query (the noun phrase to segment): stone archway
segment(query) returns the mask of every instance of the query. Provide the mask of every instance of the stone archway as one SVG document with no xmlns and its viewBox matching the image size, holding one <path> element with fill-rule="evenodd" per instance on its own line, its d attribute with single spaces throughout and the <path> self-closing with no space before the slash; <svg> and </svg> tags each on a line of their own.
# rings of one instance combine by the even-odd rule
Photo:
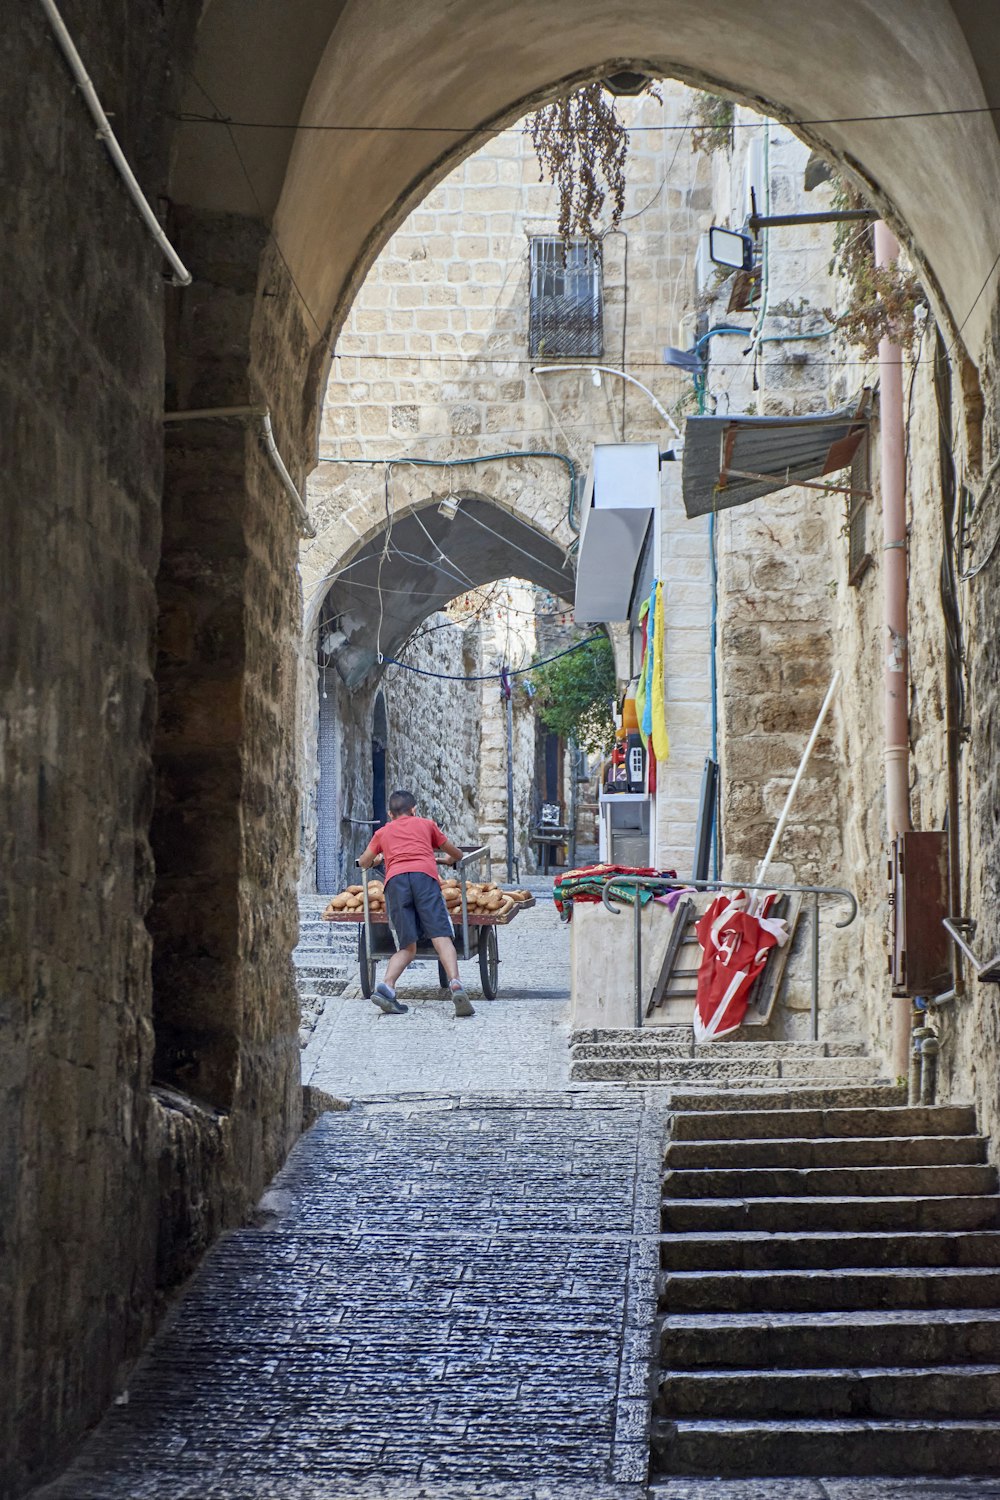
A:
<svg viewBox="0 0 1000 1500">
<path fill-rule="evenodd" d="M 159 254 L 120 193 L 37 10 L 10 34 L 10 79 L 20 114 L 47 126 L 11 154 L 21 214 L 6 286 L 21 319 L 11 361 L 17 441 L 10 443 L 13 543 L 2 603 L 20 627 L 4 666 L 12 729 L 5 795 L 12 889 L 5 937 L 15 1002 L 5 1137 L 29 1174 L 59 1173 L 60 1195 L 28 1188 L 18 1197 L 6 1298 L 22 1336 L 4 1416 L 37 1411 L 28 1432 L 4 1431 L 11 1491 L 22 1490 L 98 1410 L 150 1325 L 155 1277 L 170 1285 L 221 1225 L 241 1218 L 302 1124 L 291 966 L 297 850 L 294 684 L 299 607 L 294 513 L 250 425 L 192 422 L 160 441 L 163 400 L 172 411 L 266 403 L 286 462 L 299 482 L 315 461 L 316 408 L 333 335 L 384 239 L 426 190 L 492 131 L 577 81 L 629 64 L 730 89 L 788 120 L 861 179 L 911 247 L 953 346 L 990 374 L 1000 202 L 996 193 L 1000 52 L 993 9 L 974 0 L 851 0 L 823 9 L 790 0 L 646 0 L 624 7 L 591 0 L 404 6 L 390 0 L 277 0 L 213 2 L 130 13 L 122 46 L 106 7 L 76 8 L 76 38 L 144 176 L 169 199 L 170 233 L 195 273 L 189 290 L 167 293 L 166 334 Z M 976 892 L 995 884 L 997 863 L 990 706 L 995 697 L 995 588 L 985 574 L 972 608 L 973 677 L 982 711 L 973 726 Z M 154 982 L 147 933 L 150 824 L 156 865 Z M 188 1027 L 208 1037 L 211 1066 L 169 1043 Z M 981 1045 L 996 1048 L 996 1015 L 988 1015 Z M 58 146 L 64 189 L 53 191 L 52 152 Z M 152 639 L 158 608 L 162 625 L 154 683 Z M 153 1064 L 153 983 L 161 1062 Z M 66 617 L 85 622 L 68 641 Z"/>
</svg>

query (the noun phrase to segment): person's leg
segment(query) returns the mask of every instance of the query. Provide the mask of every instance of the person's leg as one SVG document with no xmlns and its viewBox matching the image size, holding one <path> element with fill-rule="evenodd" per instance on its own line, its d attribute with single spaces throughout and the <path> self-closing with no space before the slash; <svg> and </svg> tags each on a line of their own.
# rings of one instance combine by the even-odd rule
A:
<svg viewBox="0 0 1000 1500">
<path fill-rule="evenodd" d="M 431 940 L 449 981 L 457 981 L 459 977 L 457 954 L 454 943 L 450 937 L 436 937 Z"/>
<path fill-rule="evenodd" d="M 383 981 L 390 987 L 394 987 L 396 980 L 403 972 L 416 955 L 416 943 L 411 943 L 405 947 L 399 948 L 389 960 Z M 455 966 L 457 974 L 457 962 Z"/>
</svg>

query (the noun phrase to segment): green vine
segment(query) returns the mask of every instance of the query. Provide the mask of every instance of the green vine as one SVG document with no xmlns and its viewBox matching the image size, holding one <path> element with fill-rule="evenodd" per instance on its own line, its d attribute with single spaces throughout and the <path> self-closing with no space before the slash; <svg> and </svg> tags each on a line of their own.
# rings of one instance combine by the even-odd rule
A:
<svg viewBox="0 0 1000 1500">
<path fill-rule="evenodd" d="M 847 302 L 840 312 L 825 308 L 825 314 L 848 342 L 861 350 L 866 357 L 875 359 L 880 339 L 887 338 L 907 352 L 911 352 L 920 332 L 921 322 L 918 312 L 928 304 L 916 274 L 897 262 L 882 267 L 875 264 L 873 224 L 848 221 L 837 226 L 830 269 L 847 283 Z M 854 209 L 868 206 L 861 194 L 842 180 L 835 187 L 833 207 L 837 209 Z"/>
<path fill-rule="evenodd" d="M 735 110 L 733 101 L 708 92 L 699 91 L 695 95 L 693 109 L 694 126 L 691 137 L 692 147 L 708 154 L 731 149 Z"/>
</svg>

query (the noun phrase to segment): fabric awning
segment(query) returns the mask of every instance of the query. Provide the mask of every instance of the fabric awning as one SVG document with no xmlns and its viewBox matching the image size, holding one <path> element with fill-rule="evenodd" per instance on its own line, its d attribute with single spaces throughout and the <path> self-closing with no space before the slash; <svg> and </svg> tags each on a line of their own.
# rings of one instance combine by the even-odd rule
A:
<svg viewBox="0 0 1000 1500">
<path fill-rule="evenodd" d="M 837 411 L 801 416 L 694 416 L 687 418 L 683 459 L 683 500 L 686 513 L 691 518 L 744 504 L 764 495 L 838 471 L 849 465 L 866 431 L 872 394 L 866 389 Z"/>
</svg>

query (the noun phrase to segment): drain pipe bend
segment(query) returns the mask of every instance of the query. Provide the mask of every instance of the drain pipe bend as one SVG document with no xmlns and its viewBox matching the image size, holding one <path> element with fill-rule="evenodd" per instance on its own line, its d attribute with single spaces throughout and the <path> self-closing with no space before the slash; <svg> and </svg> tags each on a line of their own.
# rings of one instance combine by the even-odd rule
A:
<svg viewBox="0 0 1000 1500">
<path fill-rule="evenodd" d="M 257 422 L 265 447 L 274 469 L 293 504 L 301 535 L 311 539 L 317 536 L 316 528 L 279 452 L 275 441 L 269 408 L 264 405 L 245 405 L 240 406 L 194 409 L 164 413 L 163 422 L 168 425 L 182 422 L 222 420 L 249 420 Z"/>
<path fill-rule="evenodd" d="M 191 285 L 192 275 L 168 239 L 124 155 L 77 48 L 53 0 L 39 0 L 56 40 L 97 128 L 97 137 L 102 140 L 109 155 L 139 213 L 173 271 L 172 282 L 178 286 Z"/>
</svg>

